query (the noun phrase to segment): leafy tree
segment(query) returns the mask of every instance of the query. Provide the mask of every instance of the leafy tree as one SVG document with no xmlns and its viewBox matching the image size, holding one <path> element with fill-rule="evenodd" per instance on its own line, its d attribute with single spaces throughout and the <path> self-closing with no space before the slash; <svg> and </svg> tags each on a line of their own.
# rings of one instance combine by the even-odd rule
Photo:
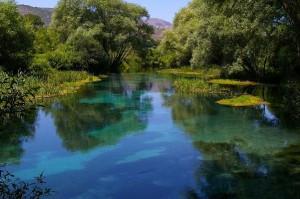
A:
<svg viewBox="0 0 300 199">
<path fill-rule="evenodd" d="M 19 70 L 23 70 L 27 69 L 27 68 L 30 63 L 32 55 L 33 38 L 33 34 L 25 25 L 24 20 L 20 14 L 18 13 L 16 5 L 14 1 L 0 1 L 0 60 L 0 64 L 5 70 L 13 72 L 17 72 Z"/>
<path fill-rule="evenodd" d="M 193 0 L 188 6 L 180 11 L 175 18 L 173 30 L 166 34 L 157 49 L 162 56 L 160 61 L 164 63 L 167 67 L 176 67 L 189 64 L 193 67 L 209 67 L 213 65 L 221 65 L 224 69 L 224 74 L 241 78 L 250 78 L 261 81 L 274 81 L 282 78 L 282 75 L 288 75 L 293 71 L 299 70 L 299 38 L 298 40 L 299 29 L 297 25 L 297 17 L 293 16 L 300 10 L 290 8 L 297 8 L 297 1 L 277 1 L 273 0 L 267 1 L 262 0 L 254 1 L 230 0 L 224 1 L 214 0 L 210 1 L 206 0 Z"/>
<path fill-rule="evenodd" d="M 40 17 L 36 15 L 30 14 L 26 14 L 24 17 L 25 24 L 29 26 L 35 31 L 43 27 L 44 26 L 44 22 L 42 21 L 41 17 Z"/>
<path fill-rule="evenodd" d="M 135 51 L 138 53 L 143 52 L 145 48 L 151 43 L 151 38 L 152 28 L 144 22 L 148 15 L 147 11 L 143 8 L 134 4 L 126 3 L 121 0 L 86 0 L 82 1 L 74 0 L 61 0 L 58 4 L 53 16 L 51 27 L 60 34 L 60 41 L 66 44 L 72 46 L 74 50 L 80 54 L 83 61 L 82 66 L 88 66 L 90 71 L 97 72 L 104 71 L 119 72 L 120 66 L 130 53 Z"/>
</svg>

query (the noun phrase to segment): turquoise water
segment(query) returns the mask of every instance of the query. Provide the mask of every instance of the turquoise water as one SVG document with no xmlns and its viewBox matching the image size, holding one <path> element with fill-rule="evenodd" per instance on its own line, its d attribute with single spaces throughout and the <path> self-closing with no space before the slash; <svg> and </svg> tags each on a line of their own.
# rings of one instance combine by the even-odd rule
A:
<svg viewBox="0 0 300 199">
<path fill-rule="evenodd" d="M 81 199 L 98 198 L 144 198 L 264 198 L 300 198 L 300 129 L 292 117 L 293 112 L 287 112 L 288 107 L 277 97 L 282 95 L 272 93 L 265 96 L 275 106 L 263 106 L 251 108 L 233 108 L 217 105 L 214 98 L 176 94 L 172 88 L 172 79 L 155 75 L 128 74 L 119 76 L 112 76 L 104 81 L 88 85 L 77 94 L 64 97 L 51 103 L 47 106 L 31 112 L 21 121 L 12 121 L 11 124 L 0 129 L 0 163 L 7 163 L 7 169 L 23 180 L 29 180 L 43 172 L 46 177 L 47 184 L 55 191 L 50 198 L 66 199 L 71 198 Z M 249 89 L 253 92 L 262 93 L 259 91 Z"/>
</svg>

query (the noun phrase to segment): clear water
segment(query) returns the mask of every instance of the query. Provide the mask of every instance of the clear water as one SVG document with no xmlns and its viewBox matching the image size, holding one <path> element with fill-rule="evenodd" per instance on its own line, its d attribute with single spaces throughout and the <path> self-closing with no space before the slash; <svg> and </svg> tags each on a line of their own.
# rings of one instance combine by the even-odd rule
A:
<svg viewBox="0 0 300 199">
<path fill-rule="evenodd" d="M 7 163 L 7 169 L 23 180 L 29 180 L 43 172 L 49 187 L 55 191 L 51 198 L 69 199 L 112 198 L 124 199 L 159 198 L 271 198 L 300 198 L 300 129 L 287 113 L 288 106 L 280 106 L 283 102 L 274 102 L 275 106 L 264 106 L 252 108 L 233 108 L 220 106 L 215 103 L 216 99 L 198 96 L 185 96 L 177 94 L 173 91 L 170 78 L 154 75 L 127 74 L 129 75 L 113 76 L 104 81 L 86 86 L 80 93 L 59 99 L 45 107 L 29 113 L 23 121 L 12 121 L 11 124 L 0 129 L 0 163 Z M 266 95 L 269 100 L 278 99 L 273 95 Z"/>
</svg>

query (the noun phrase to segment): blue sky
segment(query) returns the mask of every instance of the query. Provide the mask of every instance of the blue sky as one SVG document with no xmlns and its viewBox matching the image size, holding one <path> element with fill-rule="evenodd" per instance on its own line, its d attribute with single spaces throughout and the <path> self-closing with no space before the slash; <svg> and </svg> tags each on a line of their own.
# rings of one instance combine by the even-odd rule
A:
<svg viewBox="0 0 300 199">
<path fill-rule="evenodd" d="M 152 17 L 159 18 L 172 22 L 173 19 L 175 15 L 179 10 L 187 5 L 190 0 L 126 0 L 129 2 L 138 3 L 136 4 L 142 5 L 142 6 L 147 8 L 151 16 Z M 24 4 L 39 7 L 54 7 L 56 4 L 58 0 L 17 0 L 18 5 L 19 4 Z"/>
</svg>

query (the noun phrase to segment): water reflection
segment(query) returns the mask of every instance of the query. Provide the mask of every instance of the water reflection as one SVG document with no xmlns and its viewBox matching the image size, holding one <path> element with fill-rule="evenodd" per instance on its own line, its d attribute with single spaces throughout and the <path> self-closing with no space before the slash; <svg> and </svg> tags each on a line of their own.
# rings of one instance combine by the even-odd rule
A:
<svg viewBox="0 0 300 199">
<path fill-rule="evenodd" d="M 250 198 L 299 198 L 300 179 L 299 173 L 291 172 L 287 172 L 290 170 L 289 166 L 286 162 L 286 158 L 279 161 L 275 158 L 280 154 L 273 156 L 258 156 L 254 154 L 248 154 L 244 153 L 242 158 L 241 158 L 237 148 L 233 145 L 221 143 L 217 144 L 198 142 L 194 144 L 206 157 L 195 173 L 195 179 L 197 182 L 197 188 L 191 189 L 187 192 L 187 198 Z M 244 160 L 245 156 L 247 159 L 246 163 Z M 299 161 L 297 166 L 299 169 Z"/>
<path fill-rule="evenodd" d="M 293 132 L 279 126 L 274 126 L 278 120 L 275 115 L 273 115 L 269 109 L 265 107 L 247 108 L 239 109 L 221 106 L 214 103 L 215 99 L 201 97 L 173 95 L 169 97 L 165 97 L 167 105 L 171 107 L 174 121 L 190 135 L 193 141 L 200 141 L 210 143 L 221 143 L 236 144 L 242 149 L 250 153 L 255 153 L 263 155 L 275 152 L 289 145 L 300 141 L 297 131 Z"/>
<path fill-rule="evenodd" d="M 55 198 L 199 198 L 203 199 L 232 198 L 299 198 L 300 172 L 299 150 L 300 136 L 297 126 L 287 122 L 286 110 L 276 102 L 274 91 L 263 88 L 248 88 L 239 92 L 254 92 L 268 100 L 273 105 L 242 109 L 219 106 L 215 103 L 216 99 L 209 97 L 182 95 L 174 93 L 171 80 L 154 75 L 123 75 L 113 76 L 102 82 L 93 84 L 83 88 L 78 94 L 61 98 L 47 107 L 32 113 L 21 121 L 14 121 L 8 126 L 0 129 L 1 162 L 9 162 L 9 168 L 18 176 L 24 179 L 30 179 L 44 170 L 48 182 L 56 192 Z"/>
<path fill-rule="evenodd" d="M 63 141 L 64 147 L 72 151 L 80 150 L 84 151 L 89 150 L 97 146 L 114 145 L 123 137 L 128 134 L 140 132 L 146 127 L 147 121 L 147 114 L 151 109 L 151 98 L 144 95 L 144 91 L 150 87 L 142 81 L 138 84 L 130 85 L 128 81 L 120 76 L 115 76 L 109 81 L 103 83 L 104 89 L 95 90 L 94 85 L 91 85 L 88 91 L 87 89 L 83 92 L 88 93 L 88 97 L 82 98 L 76 95 L 61 100 L 49 109 L 54 119 L 57 132 Z"/>
<path fill-rule="evenodd" d="M 34 110 L 32 110 L 23 115 L 25 116 L 24 117 L 12 120 L 4 124 L 0 124 L 0 164 L 15 163 L 20 163 L 20 160 L 24 151 L 22 144 L 33 137 L 34 135 L 35 127 L 35 123 L 37 116 L 37 112 Z"/>
</svg>

